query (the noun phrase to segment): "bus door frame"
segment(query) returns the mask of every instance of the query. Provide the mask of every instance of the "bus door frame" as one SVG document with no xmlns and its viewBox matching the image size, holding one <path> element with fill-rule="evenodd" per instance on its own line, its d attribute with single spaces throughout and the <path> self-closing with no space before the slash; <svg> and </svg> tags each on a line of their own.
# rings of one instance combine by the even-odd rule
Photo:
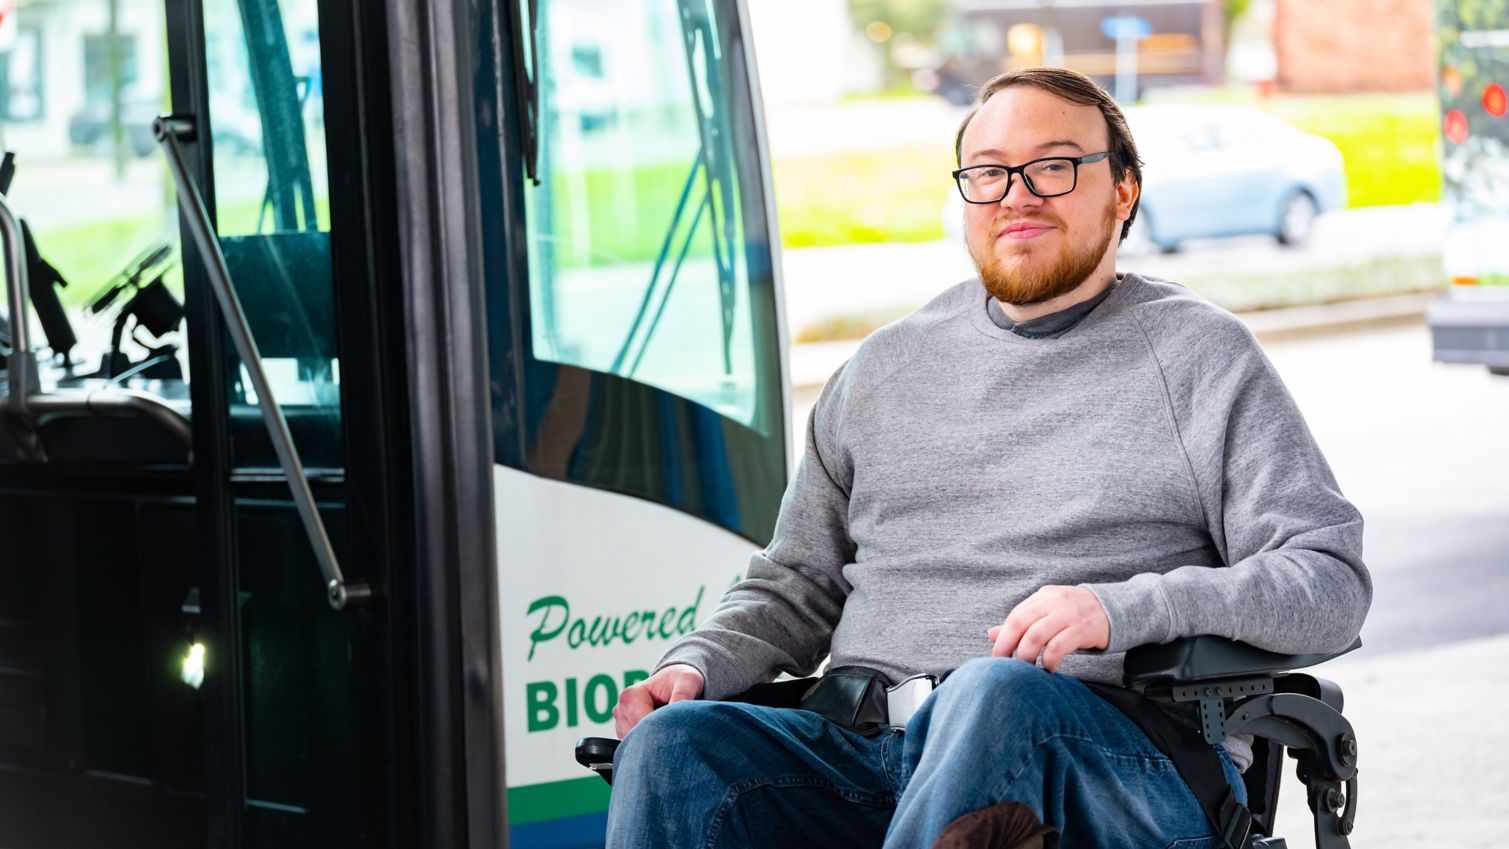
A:
<svg viewBox="0 0 1509 849">
<path fill-rule="evenodd" d="M 476 135 L 457 131 L 469 121 L 467 64 L 450 46 L 478 27 L 462 3 L 366 3 L 361 0 L 319 0 L 322 73 L 326 89 L 344 95 L 324 98 L 329 162 L 332 267 L 337 347 L 342 363 L 343 480 L 316 484 L 318 493 L 345 501 L 348 571 L 371 582 L 378 596 L 369 606 L 337 614 L 350 617 L 352 708 L 351 820 L 351 845 L 505 846 L 500 723 L 493 594 L 473 581 L 490 584 L 492 573 L 491 456 L 481 315 L 476 265 L 476 190 L 447 191 L 462 177 L 451 170 L 474 154 Z M 202 633 L 213 666 L 204 686 L 208 845 L 236 849 L 247 844 L 245 719 L 236 574 L 235 495 L 255 490 L 286 498 L 277 482 L 236 476 L 229 435 L 226 333 L 201 260 L 197 255 L 183 263 L 193 392 L 195 489 L 200 511 Z M 174 113 L 196 116 L 199 132 L 181 148 L 212 216 L 215 209 L 203 9 L 200 0 L 165 0 Z M 309 573 L 309 593 L 322 593 L 318 573 Z M 395 155 L 397 151 L 424 150 L 427 156 Z"/>
</svg>

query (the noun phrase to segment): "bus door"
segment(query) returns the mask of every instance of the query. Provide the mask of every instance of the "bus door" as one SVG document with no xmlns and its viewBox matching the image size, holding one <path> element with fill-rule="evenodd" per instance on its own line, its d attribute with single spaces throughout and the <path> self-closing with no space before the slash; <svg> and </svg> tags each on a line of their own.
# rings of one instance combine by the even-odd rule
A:
<svg viewBox="0 0 1509 849">
<path fill-rule="evenodd" d="M 789 459 L 775 225 L 745 9 L 733 0 L 451 2 L 336 0 L 102 0 L 86 4 L 24 3 L 6 69 L 4 145 L 23 154 L 0 169 L 0 191 L 22 216 L 0 215 L 11 273 L 22 260 L 78 333 L 7 292 L 0 467 L 0 841 L 5 846 L 585 846 L 601 841 L 606 795 L 570 758 L 576 736 L 609 732 L 612 700 L 711 609 L 773 527 Z"/>
<path fill-rule="evenodd" d="M 372 61 L 385 52 L 385 20 L 360 4 L 293 0 L 179 0 L 168 7 L 173 116 L 156 130 L 180 208 L 188 278 L 196 490 L 203 561 L 199 591 L 202 614 L 193 626 L 205 650 L 204 726 L 208 843 L 219 848 L 417 844 L 417 819 L 407 799 L 422 776 L 413 768 L 412 623 L 406 606 L 415 580 L 406 457 L 408 390 L 403 379 L 403 355 L 398 282 L 385 66 Z"/>
<path fill-rule="evenodd" d="M 0 846 L 358 846 L 461 845 L 466 812 L 408 804 L 437 772 L 419 765 L 432 747 L 448 769 L 451 749 L 420 738 L 429 668 L 415 660 L 436 624 L 417 611 L 409 448 L 409 396 L 401 301 L 386 19 L 367 4 L 293 0 L 104 0 L 74 3 L 20 3 L 14 12 L 23 50 L 5 55 L 4 147 L 17 155 L 0 163 L 7 268 L 0 440 Z M 236 321 L 223 310 L 216 279 L 240 302 Z M 286 431 L 287 447 L 270 438 L 268 410 Z M 462 689 L 446 663 L 437 692 Z M 283 446 L 302 461 L 303 474 L 292 473 Z"/>
<path fill-rule="evenodd" d="M 488 319 L 493 398 L 497 559 L 510 835 L 514 847 L 601 846 L 608 789 L 569 757 L 576 738 L 614 734 L 611 712 L 622 689 L 646 677 L 669 644 L 705 618 L 771 534 L 788 473 L 788 416 L 773 201 L 746 9 L 734 0 L 540 0 L 524 4 L 522 83 L 508 92 L 531 103 L 532 131 L 510 141 L 501 174 L 482 183 L 505 189 L 484 203 L 483 221 L 522 220 L 523 247 L 489 279 Z M 509 182 L 520 162 L 526 180 Z"/>
</svg>

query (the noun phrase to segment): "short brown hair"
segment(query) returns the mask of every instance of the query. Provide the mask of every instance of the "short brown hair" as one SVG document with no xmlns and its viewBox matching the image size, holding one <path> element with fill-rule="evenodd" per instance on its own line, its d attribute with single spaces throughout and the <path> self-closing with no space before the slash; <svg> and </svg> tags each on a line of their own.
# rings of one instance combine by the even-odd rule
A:
<svg viewBox="0 0 1509 849">
<path fill-rule="evenodd" d="M 969 124 L 987 100 L 1003 89 L 1025 85 L 1045 90 L 1073 103 L 1098 107 L 1107 125 L 1109 141 L 1109 163 L 1111 171 L 1117 182 L 1124 180 L 1129 172 L 1139 188 L 1139 196 L 1122 228 L 1121 239 L 1126 239 L 1140 203 L 1140 191 L 1142 183 L 1142 163 L 1125 117 L 1113 98 L 1089 77 L 1069 69 L 1046 67 L 1035 67 L 1009 71 L 992 78 L 981 88 L 974 104 L 962 120 L 956 138 L 956 165 L 962 165 L 962 138 Z"/>
</svg>

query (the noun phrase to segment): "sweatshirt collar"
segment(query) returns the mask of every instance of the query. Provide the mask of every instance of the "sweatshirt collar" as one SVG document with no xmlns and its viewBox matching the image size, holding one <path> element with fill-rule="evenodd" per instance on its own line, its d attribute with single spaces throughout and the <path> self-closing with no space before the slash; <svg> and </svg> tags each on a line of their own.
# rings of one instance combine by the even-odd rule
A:
<svg viewBox="0 0 1509 849">
<path fill-rule="evenodd" d="M 1043 344 L 1074 337 L 1081 329 L 1102 321 L 1104 315 L 1114 312 L 1111 308 L 1128 298 L 1131 290 L 1137 289 L 1140 279 L 1135 273 L 1117 272 L 1115 283 L 1097 297 L 1059 312 L 1027 322 L 1013 323 L 1015 327 L 999 325 L 995 314 L 1010 322 L 976 277 L 974 284 L 974 307 L 969 310 L 971 323 L 985 335 L 1021 344 Z M 1038 322 L 1063 326 L 1044 333 Z M 1076 316 L 1062 315 L 1082 308 L 1083 312 Z M 1031 333 L 1020 332 L 1018 328 L 1028 329 Z"/>
<path fill-rule="evenodd" d="M 1107 298 L 1117 285 L 1113 284 L 1088 300 L 1074 304 L 1062 310 L 1025 321 L 1016 321 L 1007 316 L 996 299 L 988 297 L 986 305 L 989 317 L 996 326 L 1027 338 L 1055 338 L 1068 332 Z"/>
</svg>

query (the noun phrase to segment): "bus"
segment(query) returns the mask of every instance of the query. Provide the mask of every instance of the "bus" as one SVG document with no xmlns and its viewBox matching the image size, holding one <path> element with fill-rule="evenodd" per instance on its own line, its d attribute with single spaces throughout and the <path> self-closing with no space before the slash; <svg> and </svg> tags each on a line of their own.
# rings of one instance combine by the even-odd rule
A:
<svg viewBox="0 0 1509 849">
<path fill-rule="evenodd" d="M 1439 90 L 1442 114 L 1443 202 L 1449 214 L 1442 259 L 1451 290 L 1428 306 L 1427 319 L 1432 332 L 1434 360 L 1485 365 L 1494 374 L 1509 375 L 1509 250 L 1509 195 L 1503 190 L 1509 177 L 1509 100 L 1509 7 L 1482 0 L 1437 0 L 1437 36 L 1440 61 Z"/>
<path fill-rule="evenodd" d="M 748 12 L 743 0 L 23 0 L 0 8 L 0 220 L 6 281 L 0 344 L 0 847 L 583 847 L 603 844 L 608 788 L 572 758 L 577 737 L 610 734 L 617 693 L 646 676 L 668 644 L 705 618 L 772 530 L 792 458 L 777 230 Z"/>
</svg>

